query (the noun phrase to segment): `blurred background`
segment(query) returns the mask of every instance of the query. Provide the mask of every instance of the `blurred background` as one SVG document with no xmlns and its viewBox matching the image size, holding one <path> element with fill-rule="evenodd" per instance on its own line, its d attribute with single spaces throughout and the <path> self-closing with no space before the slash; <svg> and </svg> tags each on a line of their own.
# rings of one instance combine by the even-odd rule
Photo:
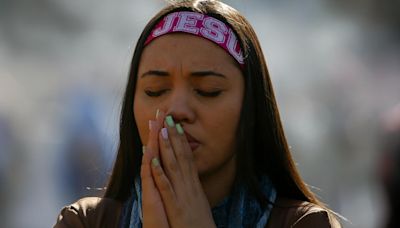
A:
<svg viewBox="0 0 400 228">
<path fill-rule="evenodd" d="M 119 113 L 132 51 L 140 33 L 146 23 L 165 3 L 161 0 L 119 0 L 83 0 L 79 1 L 57 0 L 0 0 L 0 203 L 0 220 L 4 227 L 52 227 L 62 207 L 84 196 L 101 195 L 113 163 L 117 146 Z M 391 180 L 400 172 L 393 163 L 400 152 L 393 146 L 400 138 L 396 133 L 400 126 L 400 2 L 396 0 L 308 0 L 301 1 L 274 0 L 224 0 L 243 13 L 253 25 L 262 44 L 274 85 L 283 121 L 292 151 L 302 175 L 315 193 L 335 211 L 346 217 L 350 222 L 343 222 L 344 227 L 384 227 L 390 213 L 387 186 L 393 186 Z"/>
</svg>

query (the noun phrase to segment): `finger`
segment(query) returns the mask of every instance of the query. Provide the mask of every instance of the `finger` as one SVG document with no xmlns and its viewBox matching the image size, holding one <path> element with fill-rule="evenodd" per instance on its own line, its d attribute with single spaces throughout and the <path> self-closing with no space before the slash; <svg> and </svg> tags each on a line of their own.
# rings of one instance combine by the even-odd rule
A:
<svg viewBox="0 0 400 228">
<path fill-rule="evenodd" d="M 144 194 L 149 193 L 149 195 L 158 194 L 153 178 L 151 171 L 151 159 L 156 156 L 158 156 L 159 151 L 158 138 L 158 130 L 162 125 L 160 113 L 157 109 L 156 116 L 156 120 L 149 120 L 149 136 L 147 146 L 143 146 L 143 154 L 141 168 L 141 176 L 143 192 Z M 149 197 L 153 200 L 157 200 L 155 197 Z"/>
<path fill-rule="evenodd" d="M 194 165 L 192 164 L 193 162 L 193 157 L 191 149 L 189 144 L 187 141 L 183 128 L 179 123 L 177 124 L 174 123 L 172 117 L 168 116 L 167 115 L 166 120 L 164 125 L 168 126 L 167 129 L 168 127 L 169 140 L 178 164 L 184 174 L 192 174 Z"/>
<path fill-rule="evenodd" d="M 149 156 L 149 152 L 145 145 L 144 147 L 143 145 L 143 154 L 142 159 L 140 176 L 141 176 L 142 185 L 143 189 L 148 189 L 155 188 L 155 185 L 152 177 L 150 164 L 151 160 L 151 157 Z"/>
<path fill-rule="evenodd" d="M 151 159 L 148 153 L 146 153 L 144 147 L 144 152 L 142 162 L 141 171 L 140 176 L 141 174 L 142 188 L 142 199 L 143 221 L 147 224 L 149 224 L 149 221 L 155 222 L 159 222 L 151 218 L 151 214 L 148 215 L 149 212 L 158 214 L 162 215 L 164 210 L 163 200 L 162 202 L 161 196 L 154 181 L 151 171 Z M 165 223 L 166 219 L 160 216 L 161 223 Z"/>
<path fill-rule="evenodd" d="M 150 159 L 154 157 L 158 156 L 159 145 L 158 144 L 158 132 L 160 128 L 160 124 L 155 120 L 149 120 L 149 134 L 148 141 L 146 147 L 148 153 L 147 153 Z"/>
<path fill-rule="evenodd" d="M 152 172 L 155 183 L 160 194 L 166 210 L 168 217 L 172 214 L 170 213 L 177 210 L 174 209 L 176 209 L 174 205 L 176 205 L 176 196 L 173 188 L 168 178 L 165 174 L 163 169 L 160 164 L 160 162 L 157 158 L 153 158 L 151 168 L 152 166 Z"/>
<path fill-rule="evenodd" d="M 159 122 L 158 124 L 156 120 L 149 120 L 149 135 L 148 139 L 147 146 L 143 146 L 143 152 L 141 168 L 141 177 L 143 181 L 150 181 L 149 183 L 150 185 L 152 181 L 148 179 L 152 179 L 150 163 L 152 158 L 158 156 L 159 150 L 157 129 L 159 128 Z"/>
<path fill-rule="evenodd" d="M 176 160 L 174 152 L 172 147 L 171 146 L 168 136 L 168 129 L 166 128 L 162 128 L 160 132 L 159 139 L 160 151 L 162 166 L 167 176 L 170 180 L 171 181 L 174 188 L 174 190 L 176 186 L 175 183 L 179 182 L 180 179 L 181 181 L 181 171 L 179 166 Z"/>
<path fill-rule="evenodd" d="M 145 211 L 147 211 L 147 208 L 151 208 L 157 205 L 159 200 L 160 202 L 160 197 L 153 178 L 151 170 L 151 158 L 150 151 L 148 151 L 147 147 L 143 146 L 143 154 L 141 168 L 141 172 L 140 172 L 142 188 L 143 199 L 142 204 L 144 212 Z"/>
<path fill-rule="evenodd" d="M 180 163 L 182 168 L 186 173 L 194 171 L 193 168 L 195 167 L 193 159 L 193 153 L 188 141 L 184 132 L 184 129 L 180 123 L 176 124 L 176 129 L 177 135 L 176 140 L 178 145 L 181 145 L 181 150 L 176 150 L 176 155 L 179 165 Z"/>
<path fill-rule="evenodd" d="M 157 227 L 168 227 L 168 223 L 162 199 L 153 178 L 151 168 L 151 160 L 154 156 L 158 154 L 158 130 L 162 125 L 163 116 L 160 121 L 158 117 L 161 115 L 156 115 L 156 120 L 149 120 L 149 136 L 147 146 L 143 146 L 143 154 L 141 168 L 142 195 L 142 199 L 143 221 L 146 226 Z M 153 216 L 154 214 L 158 215 L 157 219 Z M 156 112 L 159 114 L 159 111 Z"/>
</svg>

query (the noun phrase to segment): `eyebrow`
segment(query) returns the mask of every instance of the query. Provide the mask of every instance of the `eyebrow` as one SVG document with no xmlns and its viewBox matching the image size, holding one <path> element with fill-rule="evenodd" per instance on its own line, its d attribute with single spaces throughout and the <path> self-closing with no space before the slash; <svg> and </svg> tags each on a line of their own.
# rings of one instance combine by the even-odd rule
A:
<svg viewBox="0 0 400 228">
<path fill-rule="evenodd" d="M 190 73 L 190 76 L 195 77 L 201 77 L 214 76 L 224 78 L 226 79 L 226 76 L 223 74 L 213 71 L 196 71 Z M 141 78 L 148 76 L 153 76 L 166 77 L 171 75 L 168 72 L 159 70 L 151 70 L 146 72 L 141 75 Z"/>
<path fill-rule="evenodd" d="M 196 71 L 198 72 L 193 72 L 192 71 L 191 76 L 195 77 L 199 77 L 214 76 L 221 77 L 226 79 L 226 76 L 220 73 L 212 71 Z"/>
<path fill-rule="evenodd" d="M 142 78 L 146 76 L 158 76 L 165 77 L 171 75 L 168 72 L 159 70 L 151 70 L 149 71 L 148 71 L 142 74 L 141 77 Z"/>
</svg>

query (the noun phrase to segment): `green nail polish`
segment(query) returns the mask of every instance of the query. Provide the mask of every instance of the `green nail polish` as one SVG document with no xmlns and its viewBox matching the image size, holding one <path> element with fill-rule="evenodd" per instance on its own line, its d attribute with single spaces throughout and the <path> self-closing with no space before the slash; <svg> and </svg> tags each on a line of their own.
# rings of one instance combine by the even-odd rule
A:
<svg viewBox="0 0 400 228">
<path fill-rule="evenodd" d="M 174 127 L 175 125 L 174 121 L 173 120 L 172 115 L 171 117 L 170 115 L 166 117 L 166 121 L 168 126 L 170 127 Z"/>
<path fill-rule="evenodd" d="M 158 159 L 157 158 L 153 158 L 152 161 L 152 165 L 155 167 L 159 166 L 160 164 Z"/>
<path fill-rule="evenodd" d="M 184 131 L 181 125 L 178 123 L 177 125 L 176 123 L 176 128 L 178 133 L 181 135 L 185 134 L 184 133 Z"/>
<path fill-rule="evenodd" d="M 142 149 L 143 155 L 146 151 L 146 145 L 145 147 L 143 144 Z"/>
</svg>

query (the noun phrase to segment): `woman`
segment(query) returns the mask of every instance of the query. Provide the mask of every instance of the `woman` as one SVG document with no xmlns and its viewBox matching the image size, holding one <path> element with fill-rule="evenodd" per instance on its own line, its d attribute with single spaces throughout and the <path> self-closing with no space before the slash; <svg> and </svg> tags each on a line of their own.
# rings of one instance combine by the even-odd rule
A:
<svg viewBox="0 0 400 228">
<path fill-rule="evenodd" d="M 172 3 L 156 15 L 147 25 L 139 38 L 133 57 L 122 109 L 119 150 L 112 174 L 104 198 L 84 198 L 62 210 L 55 227 L 253 227 L 339 227 L 331 212 L 322 205 L 302 181 L 291 157 L 283 130 L 266 64 L 256 35 L 249 23 L 234 9 L 216 0 L 197 0 Z"/>
</svg>

